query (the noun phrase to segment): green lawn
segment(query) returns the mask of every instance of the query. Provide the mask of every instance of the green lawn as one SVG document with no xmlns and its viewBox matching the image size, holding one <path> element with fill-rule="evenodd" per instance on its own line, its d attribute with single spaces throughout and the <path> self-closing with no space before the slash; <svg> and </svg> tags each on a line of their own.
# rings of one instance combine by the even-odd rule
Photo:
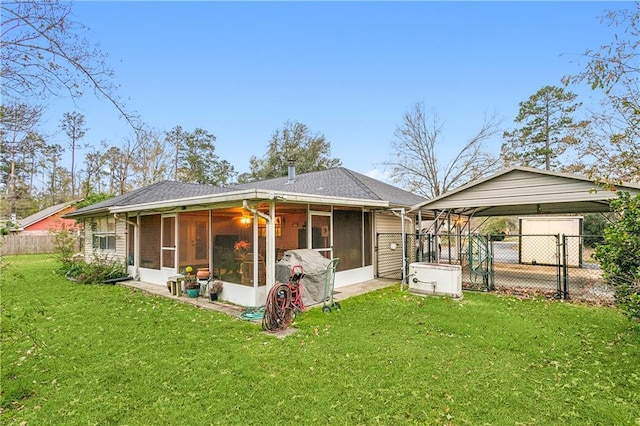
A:
<svg viewBox="0 0 640 426">
<path fill-rule="evenodd" d="M 83 286 L 69 282 L 54 273 L 58 263 L 45 256 L 8 257 L 1 278 L 2 330 L 2 423 L 29 425 L 192 425 L 355 424 L 546 425 L 640 425 L 640 326 L 631 323 L 613 308 L 592 307 L 539 300 L 526 300 L 467 292 L 462 303 L 444 298 L 420 298 L 399 290 L 398 286 L 342 301 L 342 310 L 325 314 L 314 308 L 297 319 L 297 333 L 282 340 L 262 332 L 259 325 L 118 286 Z"/>
</svg>

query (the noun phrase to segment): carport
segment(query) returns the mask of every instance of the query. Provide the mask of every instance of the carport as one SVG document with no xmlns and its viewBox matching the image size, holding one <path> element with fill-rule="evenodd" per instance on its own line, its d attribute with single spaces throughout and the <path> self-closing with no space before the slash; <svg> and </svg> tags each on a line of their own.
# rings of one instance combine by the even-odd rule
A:
<svg viewBox="0 0 640 426">
<path fill-rule="evenodd" d="M 571 276 L 580 277 L 576 285 L 589 287 L 588 292 L 592 292 L 594 287 L 606 286 L 602 281 L 597 264 L 583 264 L 576 272 L 567 267 L 568 245 L 573 237 L 583 248 L 583 235 L 538 235 L 540 241 L 547 239 L 546 244 L 556 244 L 557 262 L 551 265 L 512 265 L 504 270 L 501 264 L 494 261 L 498 246 L 486 236 L 475 234 L 470 219 L 476 217 L 549 215 L 572 215 L 588 213 L 602 213 L 610 211 L 609 202 L 617 197 L 617 191 L 627 191 L 633 195 L 640 193 L 640 184 L 621 184 L 606 190 L 589 179 L 574 175 L 525 167 L 513 167 L 481 180 L 475 181 L 423 203 L 413 206 L 409 212 L 418 212 L 418 223 L 422 223 L 422 217 L 436 217 L 420 234 L 420 247 L 427 247 L 425 258 L 419 260 L 462 264 L 468 289 L 492 290 L 514 280 L 516 276 L 523 282 L 535 283 L 543 293 L 554 292 L 556 296 L 567 298 L 571 284 Z M 436 248 L 440 239 L 447 252 L 444 256 Z M 498 276 L 506 279 L 499 284 L 495 280 Z M 519 236 L 519 242 L 532 236 Z"/>
</svg>

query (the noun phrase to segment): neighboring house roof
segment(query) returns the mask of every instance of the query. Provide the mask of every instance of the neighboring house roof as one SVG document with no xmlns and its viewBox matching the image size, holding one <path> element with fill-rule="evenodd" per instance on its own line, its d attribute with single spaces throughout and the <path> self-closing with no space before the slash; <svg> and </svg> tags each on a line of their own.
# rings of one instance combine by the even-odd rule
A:
<svg viewBox="0 0 640 426">
<path fill-rule="evenodd" d="M 433 199 L 413 205 L 412 210 L 447 210 L 455 214 L 481 216 L 503 216 L 549 214 L 604 212 L 609 211 L 609 201 L 618 196 L 615 191 L 600 188 L 592 179 L 575 175 L 524 167 L 514 167 L 497 173 L 487 178 L 474 181 Z M 632 184 L 615 185 L 616 189 L 640 194 L 640 186 Z"/>
<path fill-rule="evenodd" d="M 19 230 L 23 230 L 61 212 L 80 201 L 72 201 L 58 204 L 44 209 L 38 212 L 17 221 Z"/>
<path fill-rule="evenodd" d="M 159 182 L 78 210 L 66 217 L 85 216 L 98 213 L 114 212 L 181 205 L 198 205 L 223 201 L 277 197 L 275 193 L 300 196 L 299 201 L 305 197 L 321 199 L 349 200 L 382 207 L 409 206 L 425 201 L 426 199 L 396 187 L 344 168 L 340 167 L 322 171 L 300 174 L 291 183 L 288 177 L 277 178 L 223 187 L 168 181 Z"/>
</svg>

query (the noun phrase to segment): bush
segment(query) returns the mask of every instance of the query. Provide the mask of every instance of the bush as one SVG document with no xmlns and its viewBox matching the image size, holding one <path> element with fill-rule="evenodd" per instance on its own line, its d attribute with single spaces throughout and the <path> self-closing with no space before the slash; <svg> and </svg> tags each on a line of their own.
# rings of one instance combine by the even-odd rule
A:
<svg viewBox="0 0 640 426">
<path fill-rule="evenodd" d="M 584 216 L 583 225 L 584 245 L 591 248 L 596 248 L 597 243 L 601 242 L 601 237 L 604 233 L 604 230 L 609 223 L 608 217 L 599 213 L 589 213 Z"/>
<path fill-rule="evenodd" d="M 63 270 L 67 270 L 73 266 L 73 257 L 77 243 L 77 231 L 73 229 L 69 226 L 63 223 L 60 230 L 51 230 L 49 234 L 53 235 L 54 241 L 54 248 L 56 257 L 62 264 Z"/>
<path fill-rule="evenodd" d="M 505 239 L 506 235 L 504 232 L 500 232 L 496 233 L 493 233 L 489 235 L 489 241 L 502 241 Z"/>
<path fill-rule="evenodd" d="M 82 260 L 74 261 L 65 274 L 66 278 L 81 284 L 97 284 L 104 283 L 109 280 L 122 278 L 127 276 L 125 263 L 119 260 L 114 259 L 108 256 L 102 256 L 94 255 L 93 261 L 88 263 Z"/>
<path fill-rule="evenodd" d="M 604 229 L 604 243 L 596 247 L 595 256 L 604 272 L 604 276 L 608 283 L 615 287 L 615 295 L 617 303 L 629 318 L 640 321 L 640 194 L 633 197 L 627 192 L 619 192 L 619 197 L 611 202 L 611 210 L 616 213 L 617 220 Z"/>
</svg>

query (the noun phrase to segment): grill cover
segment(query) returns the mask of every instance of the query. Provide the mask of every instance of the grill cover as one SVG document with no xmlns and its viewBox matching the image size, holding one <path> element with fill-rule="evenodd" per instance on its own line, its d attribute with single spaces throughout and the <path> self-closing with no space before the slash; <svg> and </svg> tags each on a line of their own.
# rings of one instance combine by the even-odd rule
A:
<svg viewBox="0 0 640 426">
<path fill-rule="evenodd" d="M 276 263 L 275 274 L 276 282 L 287 283 L 291 275 L 292 268 L 297 265 L 302 265 L 304 276 L 300 281 L 303 288 L 302 293 L 304 305 L 307 306 L 322 302 L 325 295 L 325 279 L 330 259 L 326 258 L 316 251 L 311 249 L 297 249 L 286 251 L 281 259 Z M 334 289 L 327 289 L 331 291 Z"/>
</svg>

